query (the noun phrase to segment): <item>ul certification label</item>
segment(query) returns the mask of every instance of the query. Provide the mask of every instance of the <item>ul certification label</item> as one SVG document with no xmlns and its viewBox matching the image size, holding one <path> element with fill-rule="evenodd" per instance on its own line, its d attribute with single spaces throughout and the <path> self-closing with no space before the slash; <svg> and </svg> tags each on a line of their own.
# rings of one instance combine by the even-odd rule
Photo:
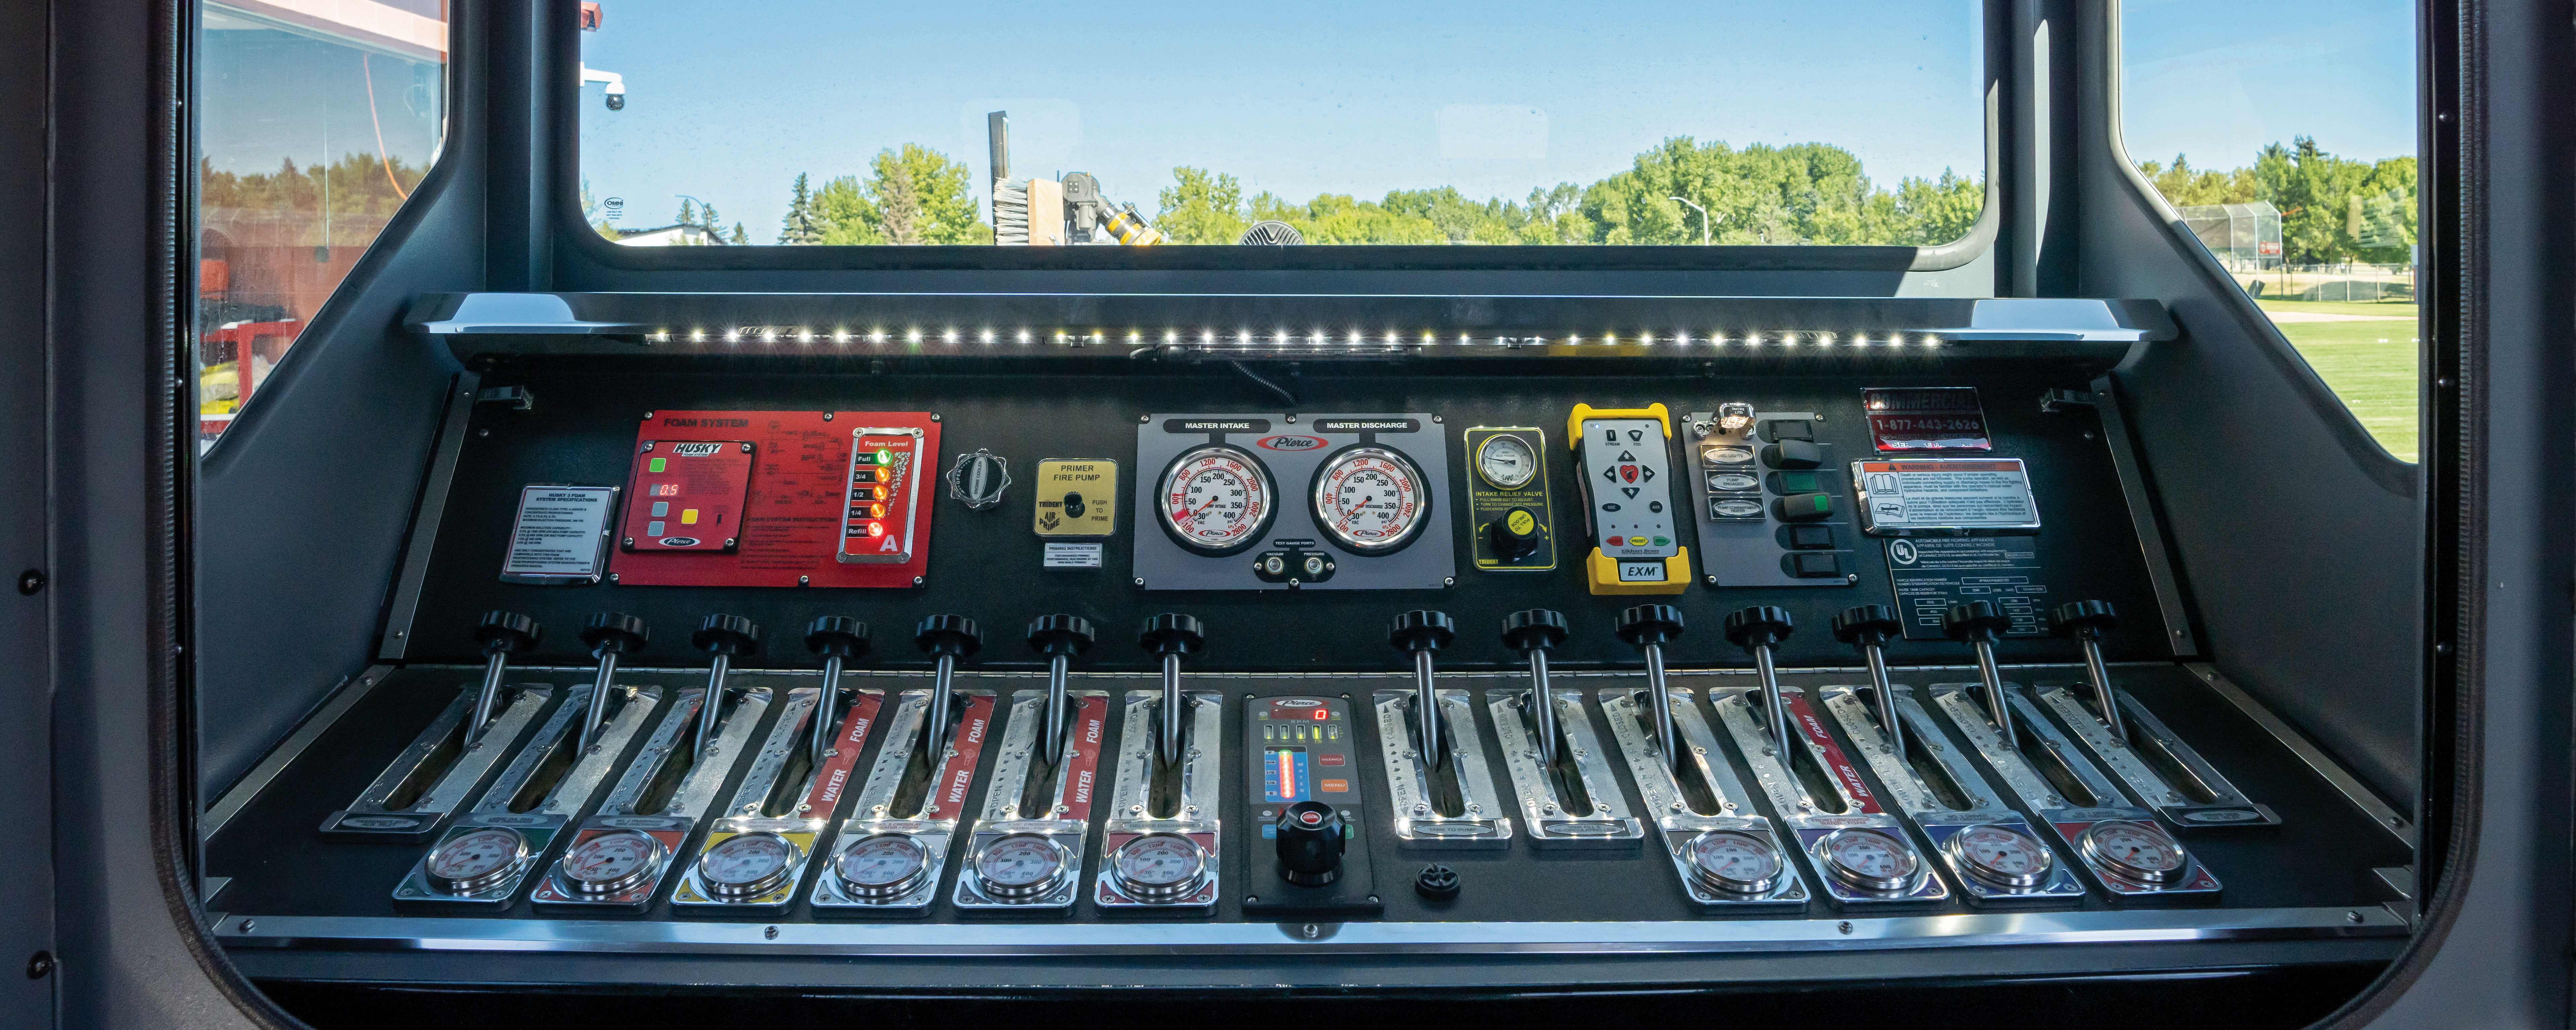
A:
<svg viewBox="0 0 2576 1030">
<path fill-rule="evenodd" d="M 2010 636 L 2036 636 L 2045 633 L 2043 613 L 2047 591 L 2035 554 L 2035 541 L 2025 537 L 1892 539 L 1885 542 L 1892 586 L 1902 615 L 1906 639 L 1944 640 L 1943 616 L 1951 605 L 1976 601 L 1990 601 L 2011 620 Z"/>
<path fill-rule="evenodd" d="M 1114 532 L 1118 475 L 1116 462 L 1107 459 L 1085 460 L 1047 459 L 1037 464 L 1034 532 L 1041 536 L 1090 537 L 1106 536 Z"/>
<path fill-rule="evenodd" d="M 527 486 L 523 490 L 501 577 L 504 582 L 544 584 L 590 583 L 601 577 L 607 526 L 619 490 L 613 487 Z"/>
<path fill-rule="evenodd" d="M 2023 462 L 2017 459 L 1853 461 L 1852 478 L 1858 488 L 1864 532 L 1880 536 L 2019 533 L 2036 532 L 2041 526 Z"/>
</svg>

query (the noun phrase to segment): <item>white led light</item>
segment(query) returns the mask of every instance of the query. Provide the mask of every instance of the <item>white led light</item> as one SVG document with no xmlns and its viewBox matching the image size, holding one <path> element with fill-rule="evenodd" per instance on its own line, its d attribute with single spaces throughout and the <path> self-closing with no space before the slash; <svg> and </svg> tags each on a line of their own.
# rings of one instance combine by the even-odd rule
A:
<svg viewBox="0 0 2576 1030">
<path fill-rule="evenodd" d="M 1238 329 L 1236 342 L 1241 345 L 1249 345 L 1251 342 L 1251 336 L 1248 329 Z"/>
<path fill-rule="evenodd" d="M 918 328 L 909 328 L 906 333 L 905 337 L 906 343 L 919 343 L 921 339 L 922 335 Z"/>
<path fill-rule="evenodd" d="M 953 345 L 959 341 L 959 331 L 953 327 L 945 329 L 942 333 L 942 338 L 943 342 Z"/>
<path fill-rule="evenodd" d="M 1031 333 L 1025 327 L 1017 331 L 1017 342 L 1024 344 L 1028 344 L 1031 340 Z"/>
<path fill-rule="evenodd" d="M 1127 342 L 1131 344 L 1136 344 L 1141 343 L 1141 331 L 1131 329 L 1127 336 Z"/>
<path fill-rule="evenodd" d="M 981 343 L 988 345 L 992 344 L 995 340 L 995 334 L 993 330 L 988 327 L 981 330 L 979 334 L 979 338 Z"/>
<path fill-rule="evenodd" d="M 884 343 L 886 335 L 882 328 L 873 328 L 869 335 L 869 341 L 873 343 Z"/>
<path fill-rule="evenodd" d="M 1213 344 L 1215 337 L 1213 329 L 1203 328 L 1201 342 L 1204 344 Z"/>
<path fill-rule="evenodd" d="M 1459 334 L 1457 342 L 1461 345 L 1469 345 L 1472 341 L 1472 336 L 1468 333 L 1463 332 Z"/>
</svg>

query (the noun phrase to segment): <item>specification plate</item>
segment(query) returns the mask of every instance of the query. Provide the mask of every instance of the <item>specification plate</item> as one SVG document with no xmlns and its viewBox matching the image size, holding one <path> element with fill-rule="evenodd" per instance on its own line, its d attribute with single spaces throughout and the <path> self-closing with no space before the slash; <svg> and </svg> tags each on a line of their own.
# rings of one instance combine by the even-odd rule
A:
<svg viewBox="0 0 2576 1030">
<path fill-rule="evenodd" d="M 1972 387 L 1939 387 L 1935 388 L 1877 388 L 1864 390 L 1864 406 L 1876 450 L 1883 452 L 1950 450 L 1988 450 L 1991 445 L 1977 390 Z"/>
<path fill-rule="evenodd" d="M 1852 478 L 1859 495 L 1863 532 L 1876 536 L 2033 534 L 2041 525 L 2023 462 L 2018 459 L 1925 459 L 1853 461 Z"/>
<path fill-rule="evenodd" d="M 500 579 L 505 582 L 549 585 L 594 583 L 602 577 L 609 522 L 620 487 L 530 485 L 523 489 Z"/>
<path fill-rule="evenodd" d="M 2046 632 L 2043 615 L 2048 590 L 2037 562 L 2033 540 L 1985 537 L 1981 538 L 1902 538 L 1885 541 L 1890 577 L 1908 639 L 1944 640 L 1943 615 L 1953 605 L 1973 601 L 1990 601 L 2012 621 L 2007 636 L 2036 636 Z"/>
</svg>

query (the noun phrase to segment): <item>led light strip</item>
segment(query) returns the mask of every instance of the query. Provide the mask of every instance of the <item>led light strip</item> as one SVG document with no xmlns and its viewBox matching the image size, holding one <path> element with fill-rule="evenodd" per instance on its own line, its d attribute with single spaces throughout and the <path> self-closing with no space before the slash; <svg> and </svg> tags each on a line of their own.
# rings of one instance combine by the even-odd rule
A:
<svg viewBox="0 0 2576 1030">
<path fill-rule="evenodd" d="M 1155 332 L 1129 328 L 1119 341 L 1131 347 L 1174 346 L 1211 350 L 1295 347 L 1386 350 L 1416 350 L 1434 348 L 1651 347 L 1857 351 L 1896 351 L 1949 345 L 1938 333 L 1889 331 L 1850 333 L 1804 330 L 1656 334 L 1651 332 L 1484 337 L 1463 332 L 1448 340 L 1429 328 L 1412 335 L 1393 329 L 1373 333 L 1356 328 L 1338 332 L 1317 328 L 1302 335 L 1283 329 L 1261 334 L 1242 328 L 1226 334 L 1210 327 L 1191 331 L 1168 327 Z M 880 326 L 861 331 L 843 327 L 821 330 L 810 327 L 743 326 L 723 329 L 659 329 L 643 337 L 653 343 L 801 345 L 817 344 L 882 346 L 894 341 L 918 349 L 932 342 L 953 349 L 970 343 L 987 348 L 1006 342 L 1019 346 L 1077 348 L 1109 345 L 1112 334 L 1099 329 L 1077 330 L 1057 329 L 1043 335 L 1025 326 L 1005 332 L 988 326 L 972 330 L 950 325 L 933 332 L 914 325 L 894 333 Z"/>
</svg>

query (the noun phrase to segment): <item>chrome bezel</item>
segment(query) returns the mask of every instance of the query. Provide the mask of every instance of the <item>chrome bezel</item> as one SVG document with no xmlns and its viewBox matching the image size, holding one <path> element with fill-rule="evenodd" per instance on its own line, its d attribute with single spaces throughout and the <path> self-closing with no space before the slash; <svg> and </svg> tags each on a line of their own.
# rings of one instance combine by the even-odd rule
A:
<svg viewBox="0 0 2576 1030">
<path fill-rule="evenodd" d="M 1687 852 L 1695 880 L 1711 889 L 1739 895 L 1759 895 L 1768 893 L 1777 885 L 1786 868 L 1786 859 L 1772 842 L 1758 835 L 1744 831 L 1719 829 L 1705 831 L 1692 838 Z M 1741 879 L 1721 873 L 1700 861 L 1699 850 L 1702 843 L 1718 837 L 1732 838 L 1750 846 L 1769 859 L 1769 874 L 1757 879 Z"/>
<path fill-rule="evenodd" d="M 2154 887 L 2167 886 L 2183 881 L 2192 864 L 2192 858 L 2179 840 L 2158 825 L 2142 820 L 2102 820 L 2085 829 L 2080 838 L 2086 861 L 2097 871 L 2141 886 Z M 2106 827 L 2119 827 L 2151 835 L 2165 842 L 2177 859 L 2172 868 L 2159 870 L 2142 867 L 2118 857 L 2099 845 L 2099 836 Z"/>
<path fill-rule="evenodd" d="M 1480 443 L 1473 460 L 1478 476 L 1496 488 L 1507 490 L 1518 490 L 1537 478 L 1539 455 L 1525 440 L 1507 433 L 1496 433 Z M 1520 478 L 1508 482 L 1497 478 L 1488 471 L 1485 461 L 1486 454 L 1505 442 L 1526 452 L 1528 464 Z"/>
<path fill-rule="evenodd" d="M 1318 530 L 1340 548 L 1362 555 L 1386 554 L 1402 549 L 1420 536 L 1433 517 L 1431 498 L 1433 484 L 1428 482 L 1420 465 L 1407 455 L 1387 447 L 1360 445 L 1345 448 L 1328 456 L 1316 467 L 1309 492 L 1309 515 Z M 1398 533 L 1384 540 L 1370 541 L 1356 539 L 1327 516 L 1323 502 L 1326 486 L 1334 469 L 1363 458 L 1374 458 L 1396 466 L 1415 484 L 1416 501 L 1412 517 Z"/>
<path fill-rule="evenodd" d="M 699 879 L 711 896 L 721 900 L 734 900 L 758 897 L 774 892 L 789 879 L 804 857 L 803 850 L 792 840 L 772 831 L 748 831 L 736 834 L 705 849 L 699 856 L 696 870 Z M 775 841 L 782 850 L 780 860 L 775 868 L 762 876 L 750 881 L 734 882 L 721 879 L 712 872 L 710 864 L 718 852 L 748 839 L 766 839 Z"/>
<path fill-rule="evenodd" d="M 984 892 L 996 898 L 1013 899 L 1044 895 L 1062 888 L 1071 875 L 1073 859 L 1069 851 L 1063 844 L 1046 834 L 1015 832 L 996 837 L 977 849 L 968 862 L 974 869 Z M 983 866 L 984 861 L 994 851 L 1006 845 L 1022 841 L 1034 842 L 1046 848 L 1056 859 L 1052 871 L 1027 884 L 1014 885 L 996 877 Z"/>
<path fill-rule="evenodd" d="M 1813 850 L 1819 864 L 1829 876 L 1855 889 L 1873 892 L 1891 892 L 1903 890 L 1913 882 L 1920 870 L 1920 861 L 1910 846 L 1891 832 L 1871 827 L 1846 827 L 1818 837 Z M 1863 834 L 1876 838 L 1903 860 L 1903 865 L 1893 876 L 1878 876 L 1852 867 L 1842 862 L 1835 854 L 1835 842 Z"/>
<path fill-rule="evenodd" d="M 829 871 L 846 894 L 861 899 L 882 899 L 900 897 L 918 889 L 924 879 L 932 873 L 929 861 L 929 848 L 909 835 L 898 833 L 878 833 L 851 840 L 834 851 Z M 869 884 L 854 879 L 843 870 L 844 859 L 854 850 L 880 840 L 899 842 L 911 851 L 914 861 L 912 870 L 900 879 L 886 884 Z"/>
<path fill-rule="evenodd" d="M 2011 826 L 1998 823 L 1981 823 L 1960 829 L 1944 840 L 1943 845 L 1958 869 L 1983 882 L 2003 889 L 2026 890 L 2045 884 L 2054 871 L 2054 856 L 2050 849 L 2033 835 Z M 1969 835 L 1983 831 L 1995 831 L 2019 838 L 2040 857 L 2036 868 L 2026 873 L 2011 873 L 1994 868 L 1977 858 L 1964 842 Z"/>
<path fill-rule="evenodd" d="M 1221 556 L 1235 554 L 1258 544 L 1275 522 L 1282 502 L 1275 479 L 1266 463 L 1249 451 L 1231 444 L 1205 443 L 1182 451 L 1168 462 L 1157 479 L 1157 492 L 1153 495 L 1157 522 L 1168 537 L 1191 553 L 1204 556 Z M 1165 498 L 1169 495 L 1180 470 L 1200 458 L 1219 455 L 1235 458 L 1248 468 L 1265 493 L 1263 511 L 1252 521 L 1252 528 L 1233 544 L 1213 545 L 1194 539 L 1187 530 L 1175 524 Z"/>
<path fill-rule="evenodd" d="M 574 844 L 557 864 L 555 874 L 558 881 L 573 893 L 586 896 L 612 895 L 625 892 L 652 879 L 660 870 L 668 850 L 659 838 L 639 830 L 619 828 L 593 836 Z M 576 876 L 572 871 L 573 856 L 585 848 L 595 846 L 600 842 L 617 836 L 633 836 L 646 842 L 645 858 L 629 873 L 609 880 L 593 881 Z"/>
<path fill-rule="evenodd" d="M 1207 849 L 1196 840 L 1184 834 L 1155 832 L 1142 834 L 1126 841 L 1108 855 L 1105 863 L 1112 878 L 1121 891 L 1141 902 L 1160 903 L 1182 900 L 1195 896 L 1203 887 L 1208 873 Z M 1127 875 L 1119 856 L 1125 852 L 1163 839 L 1176 840 L 1186 845 L 1195 862 L 1195 868 L 1166 885 L 1142 882 Z"/>
<path fill-rule="evenodd" d="M 515 876 L 524 868 L 530 857 L 529 843 L 524 833 L 514 828 L 486 826 L 471 829 L 441 842 L 431 850 L 422 863 L 422 879 L 433 889 L 452 895 L 469 895 L 481 893 Z M 506 833 L 514 840 L 515 851 L 512 857 L 488 872 L 475 877 L 453 878 L 438 874 L 435 869 L 440 853 L 458 842 L 487 833 Z"/>
</svg>

